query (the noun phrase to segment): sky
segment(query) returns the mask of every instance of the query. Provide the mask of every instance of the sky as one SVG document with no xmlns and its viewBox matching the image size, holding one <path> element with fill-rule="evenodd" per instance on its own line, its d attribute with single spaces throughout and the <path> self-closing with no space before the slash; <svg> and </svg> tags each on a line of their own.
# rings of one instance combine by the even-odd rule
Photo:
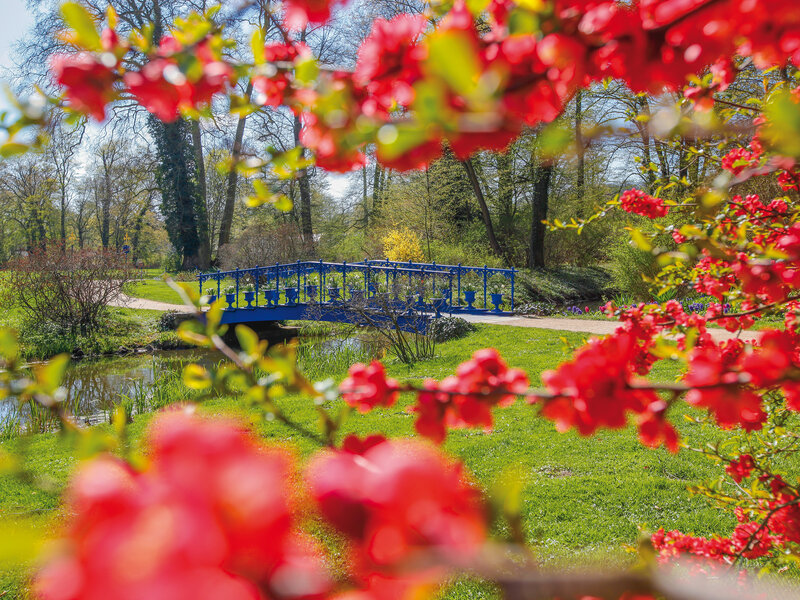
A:
<svg viewBox="0 0 800 600">
<path fill-rule="evenodd" d="M 25 4 L 25 0 L 0 0 L 0 67 L 5 69 L 14 67 L 10 57 L 10 52 L 14 43 L 23 36 L 32 23 Z M 0 94 L 0 108 L 6 108 L 8 105 L 4 94 Z"/>
</svg>

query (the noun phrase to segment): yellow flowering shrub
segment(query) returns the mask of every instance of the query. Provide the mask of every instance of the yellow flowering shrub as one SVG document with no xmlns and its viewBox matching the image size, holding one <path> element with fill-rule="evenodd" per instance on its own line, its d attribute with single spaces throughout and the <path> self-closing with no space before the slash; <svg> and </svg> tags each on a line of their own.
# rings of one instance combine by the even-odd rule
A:
<svg viewBox="0 0 800 600">
<path fill-rule="evenodd" d="M 401 229 L 393 229 L 389 231 L 383 239 L 385 257 L 389 260 L 396 261 L 406 261 L 421 262 L 424 258 L 419 237 L 413 232 L 407 228 Z"/>
</svg>

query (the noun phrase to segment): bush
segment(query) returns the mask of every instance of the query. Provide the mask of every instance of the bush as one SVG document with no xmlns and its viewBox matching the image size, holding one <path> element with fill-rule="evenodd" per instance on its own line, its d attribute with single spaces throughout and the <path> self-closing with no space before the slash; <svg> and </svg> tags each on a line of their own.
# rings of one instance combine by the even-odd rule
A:
<svg viewBox="0 0 800 600">
<path fill-rule="evenodd" d="M 613 294 L 611 275 L 606 271 L 598 267 L 581 268 L 577 267 L 565 267 L 556 269 L 522 271 L 516 276 L 517 304 L 544 302 L 560 305 L 598 300 L 609 294 Z"/>
<path fill-rule="evenodd" d="M 394 229 L 388 232 L 383 239 L 384 247 L 384 254 L 387 259 L 393 261 L 408 261 L 421 262 L 424 258 L 419 238 L 416 234 L 407 228 L 402 230 Z"/>
<path fill-rule="evenodd" d="M 20 309 L 24 322 L 39 325 L 49 324 L 75 334 L 88 335 L 98 328 L 106 314 L 108 306 L 123 297 L 123 287 L 135 278 L 136 272 L 122 253 L 104 249 L 65 250 L 61 244 L 49 244 L 11 262 L 6 274 L 5 302 Z"/>
<path fill-rule="evenodd" d="M 614 274 L 614 281 L 618 291 L 631 297 L 637 301 L 649 301 L 653 299 L 651 284 L 644 279 L 653 279 L 660 271 L 653 254 L 639 249 L 625 240 L 616 244 L 612 251 L 612 270 Z"/>
<path fill-rule="evenodd" d="M 194 317 L 191 313 L 175 311 L 176 310 L 170 310 L 162 313 L 159 317 L 157 325 L 158 331 L 163 332 L 175 331 L 183 321 L 194 318 Z"/>
<path fill-rule="evenodd" d="M 231 242 L 221 247 L 219 251 L 219 260 L 222 270 L 233 270 L 237 268 L 247 268 L 291 262 L 304 257 L 305 249 L 301 233 L 294 224 L 257 224 L 248 227 Z"/>
<path fill-rule="evenodd" d="M 542 317 L 550 316 L 560 314 L 560 312 L 557 306 L 551 303 L 543 302 L 532 302 L 521 306 L 516 310 L 521 314 Z"/>
<path fill-rule="evenodd" d="M 441 317 L 443 318 L 434 319 L 430 325 L 427 334 L 431 337 L 438 343 L 462 338 L 471 333 L 476 331 L 475 325 L 459 317 Z"/>
<path fill-rule="evenodd" d="M 182 267 L 182 258 L 181 254 L 173 249 L 171 249 L 163 258 L 161 262 L 161 268 L 168 273 L 176 273 L 180 271 Z"/>
</svg>

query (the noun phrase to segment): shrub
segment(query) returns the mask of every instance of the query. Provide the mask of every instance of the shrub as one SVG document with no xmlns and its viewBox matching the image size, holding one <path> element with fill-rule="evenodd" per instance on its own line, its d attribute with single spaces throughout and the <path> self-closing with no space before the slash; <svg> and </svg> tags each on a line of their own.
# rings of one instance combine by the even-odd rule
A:
<svg viewBox="0 0 800 600">
<path fill-rule="evenodd" d="M 531 315 L 541 317 L 550 316 L 561 313 L 555 304 L 544 302 L 533 302 L 531 303 L 525 304 L 518 308 L 517 312 L 526 315 Z"/>
<path fill-rule="evenodd" d="M 219 260 L 222 270 L 233 270 L 237 268 L 246 268 L 291 262 L 303 257 L 305 249 L 300 231 L 294 224 L 256 224 L 248 227 L 231 242 L 221 247 L 219 251 Z"/>
<path fill-rule="evenodd" d="M 539 302 L 562 304 L 598 300 L 612 292 L 610 288 L 612 280 L 610 274 L 605 270 L 595 267 L 584 268 L 572 267 L 564 267 L 556 269 L 522 271 L 518 273 L 516 282 L 517 302 L 521 304 Z"/>
<path fill-rule="evenodd" d="M 641 250 L 626 241 L 622 241 L 616 244 L 611 252 L 615 286 L 623 293 L 633 297 L 636 301 L 650 301 L 653 296 L 651 285 L 646 279 L 651 279 L 657 275 L 660 270 L 652 253 Z"/>
<path fill-rule="evenodd" d="M 73 333 L 90 334 L 99 327 L 109 305 L 123 298 L 123 287 L 134 279 L 137 272 L 122 253 L 104 249 L 65 250 L 61 244 L 48 244 L 12 261 L 6 273 L 6 287 L 4 293 L 6 303 L 20 308 L 25 322 L 39 325 L 50 324 Z"/>
<path fill-rule="evenodd" d="M 476 331 L 475 325 L 459 317 L 442 317 L 432 321 L 428 329 L 428 335 L 438 343 L 462 338 L 471 333 Z"/>
<path fill-rule="evenodd" d="M 421 262 L 424 258 L 419 238 L 416 234 L 407 228 L 402 230 L 394 229 L 389 231 L 383 239 L 384 245 L 384 255 L 388 260 L 397 261 L 410 261 Z"/>
</svg>

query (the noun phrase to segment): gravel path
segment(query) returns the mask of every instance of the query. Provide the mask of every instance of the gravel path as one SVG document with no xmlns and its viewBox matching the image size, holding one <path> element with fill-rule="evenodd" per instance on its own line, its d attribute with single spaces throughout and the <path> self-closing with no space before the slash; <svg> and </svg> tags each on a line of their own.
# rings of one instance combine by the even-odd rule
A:
<svg viewBox="0 0 800 600">
<path fill-rule="evenodd" d="M 544 317 L 506 316 L 495 316 L 488 314 L 486 315 L 459 315 L 469 322 L 540 329 L 575 332 L 598 335 L 606 335 L 614 332 L 619 323 L 612 321 Z M 117 302 L 112 304 L 115 306 L 147 310 L 188 312 L 184 306 L 155 301 L 146 299 L 125 296 Z M 737 335 L 722 329 L 709 329 L 713 338 L 719 341 L 730 339 Z"/>
<path fill-rule="evenodd" d="M 620 324 L 615 321 L 542 317 L 533 317 L 519 316 L 509 317 L 486 315 L 461 315 L 465 320 L 475 323 L 493 324 L 540 329 L 566 331 L 599 335 L 605 335 L 613 333 Z M 708 330 L 716 341 L 723 341 L 737 337 L 736 334 L 723 329 L 709 328 Z M 752 339 L 754 332 L 747 332 L 742 339 Z"/>
<path fill-rule="evenodd" d="M 142 298 L 138 298 L 125 295 L 121 295 L 119 299 L 111 303 L 111 306 L 135 309 L 162 311 L 168 311 L 172 310 L 180 312 L 190 312 L 185 306 L 150 300 Z"/>
</svg>

